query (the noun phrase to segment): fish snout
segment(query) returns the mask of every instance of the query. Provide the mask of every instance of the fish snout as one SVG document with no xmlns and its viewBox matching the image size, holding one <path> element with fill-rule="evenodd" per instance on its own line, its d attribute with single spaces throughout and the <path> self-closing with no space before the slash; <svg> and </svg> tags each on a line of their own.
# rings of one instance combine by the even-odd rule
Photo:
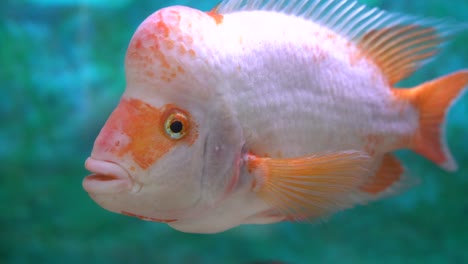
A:
<svg viewBox="0 0 468 264">
<path fill-rule="evenodd" d="M 84 178 L 83 183 L 83 188 L 89 193 L 116 193 L 120 192 L 131 191 L 134 185 L 129 173 L 121 166 L 114 162 L 102 160 L 98 160 L 90 157 L 85 161 L 85 168 L 93 173 Z"/>
</svg>

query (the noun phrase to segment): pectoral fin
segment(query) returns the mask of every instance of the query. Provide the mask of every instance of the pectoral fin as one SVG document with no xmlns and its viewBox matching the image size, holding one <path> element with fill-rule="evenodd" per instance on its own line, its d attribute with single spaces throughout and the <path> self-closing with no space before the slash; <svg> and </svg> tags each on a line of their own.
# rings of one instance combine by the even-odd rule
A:
<svg viewBox="0 0 468 264">
<path fill-rule="evenodd" d="M 342 151 L 303 157 L 282 159 L 263 158 L 248 154 L 246 161 L 248 170 L 254 178 L 253 191 L 255 192 L 281 214 L 292 220 L 304 220 L 322 216 L 341 209 L 348 208 L 359 202 L 359 187 L 369 175 L 368 170 L 370 158 L 365 152 L 357 151 Z"/>
</svg>

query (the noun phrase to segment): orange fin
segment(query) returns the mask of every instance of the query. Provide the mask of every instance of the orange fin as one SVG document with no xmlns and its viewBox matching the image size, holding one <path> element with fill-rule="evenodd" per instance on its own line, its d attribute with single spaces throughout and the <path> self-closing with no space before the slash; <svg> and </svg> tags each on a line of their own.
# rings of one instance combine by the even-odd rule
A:
<svg viewBox="0 0 468 264">
<path fill-rule="evenodd" d="M 387 78 L 391 86 L 409 76 L 420 67 L 427 60 L 436 54 L 440 50 L 440 45 L 443 41 L 442 36 L 438 33 L 436 28 L 418 25 L 398 25 L 390 27 L 372 30 L 363 36 L 357 45 L 361 51 L 379 67 Z"/>
<path fill-rule="evenodd" d="M 377 195 L 387 190 L 396 183 L 401 181 L 403 176 L 404 170 L 399 161 L 392 154 L 388 153 L 384 155 L 379 167 L 374 175 L 368 178 L 362 186 L 360 186 L 360 190 L 372 195 Z"/>
<path fill-rule="evenodd" d="M 282 159 L 262 158 L 251 155 L 247 157 L 247 168 L 254 178 L 253 189 L 258 195 L 277 210 L 279 214 L 295 220 L 304 220 L 322 216 L 328 213 L 351 207 L 357 203 L 356 199 L 360 191 L 359 188 L 368 176 L 368 169 L 370 162 L 370 158 L 365 152 L 355 151 L 341 151 L 330 153 L 303 157 Z"/>
<path fill-rule="evenodd" d="M 446 115 L 450 107 L 463 90 L 468 84 L 468 70 L 462 70 L 423 84 L 411 89 L 392 89 L 395 95 L 405 100 L 409 100 L 417 109 L 419 113 L 419 127 L 416 133 L 413 137 L 410 143 L 410 147 L 415 151 L 429 159 L 448 171 L 456 171 L 457 165 L 448 148 L 445 138 L 444 123 Z"/>
</svg>

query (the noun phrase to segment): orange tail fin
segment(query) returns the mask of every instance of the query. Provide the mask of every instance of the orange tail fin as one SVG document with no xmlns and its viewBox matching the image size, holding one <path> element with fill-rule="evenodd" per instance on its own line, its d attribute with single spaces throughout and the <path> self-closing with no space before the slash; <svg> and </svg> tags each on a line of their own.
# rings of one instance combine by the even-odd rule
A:
<svg viewBox="0 0 468 264">
<path fill-rule="evenodd" d="M 429 159 L 448 171 L 453 171 L 457 169 L 457 165 L 448 148 L 444 135 L 445 135 L 444 126 L 445 117 L 452 104 L 468 84 L 468 70 L 462 70 L 437 79 L 422 84 L 412 89 L 405 90 L 395 89 L 399 96 L 406 98 L 419 110 L 419 128 L 412 139 L 410 147 L 415 151 Z"/>
</svg>

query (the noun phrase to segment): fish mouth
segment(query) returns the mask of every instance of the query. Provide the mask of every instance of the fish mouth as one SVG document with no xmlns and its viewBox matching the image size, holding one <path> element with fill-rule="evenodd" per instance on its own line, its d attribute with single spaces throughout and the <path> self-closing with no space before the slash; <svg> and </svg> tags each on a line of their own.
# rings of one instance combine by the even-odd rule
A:
<svg viewBox="0 0 468 264">
<path fill-rule="evenodd" d="M 121 166 L 114 162 L 103 160 L 99 160 L 89 157 L 85 163 L 85 168 L 93 173 L 84 178 L 82 185 L 85 190 L 89 193 L 116 193 L 120 192 L 131 191 L 133 186 L 133 183 L 129 173 Z"/>
</svg>

